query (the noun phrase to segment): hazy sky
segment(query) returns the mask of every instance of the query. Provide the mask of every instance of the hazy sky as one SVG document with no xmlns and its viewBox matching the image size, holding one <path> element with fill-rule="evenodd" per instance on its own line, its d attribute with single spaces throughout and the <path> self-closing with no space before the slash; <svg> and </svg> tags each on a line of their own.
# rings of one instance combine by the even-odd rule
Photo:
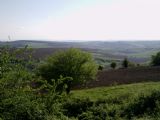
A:
<svg viewBox="0 0 160 120">
<path fill-rule="evenodd" d="M 160 40 L 160 0 L 0 0 L 0 40 L 4 40 L 8 39 L 9 34 L 12 40 L 30 39 L 41 40 Z"/>
</svg>

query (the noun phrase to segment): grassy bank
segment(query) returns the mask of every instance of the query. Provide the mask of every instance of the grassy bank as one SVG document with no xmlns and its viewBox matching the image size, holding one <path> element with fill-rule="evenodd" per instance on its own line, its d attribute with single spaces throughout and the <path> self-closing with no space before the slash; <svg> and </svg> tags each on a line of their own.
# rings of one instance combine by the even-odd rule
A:
<svg viewBox="0 0 160 120">
<path fill-rule="evenodd" d="M 90 89 L 76 90 L 71 93 L 72 95 L 73 96 L 77 98 L 90 98 L 91 100 L 95 100 L 103 98 L 103 99 L 108 98 L 122 96 L 132 96 L 130 97 L 136 96 L 140 94 L 146 94 L 151 91 L 154 90 L 160 90 L 160 82 L 147 82 L 145 83 L 141 83 L 125 85 L 120 85 L 108 87 L 99 87 Z"/>
</svg>

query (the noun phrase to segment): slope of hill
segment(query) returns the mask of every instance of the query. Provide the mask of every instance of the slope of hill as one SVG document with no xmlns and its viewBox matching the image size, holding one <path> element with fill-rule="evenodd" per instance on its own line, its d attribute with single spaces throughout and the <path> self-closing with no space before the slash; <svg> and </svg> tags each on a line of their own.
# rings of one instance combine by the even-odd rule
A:
<svg viewBox="0 0 160 120">
<path fill-rule="evenodd" d="M 128 93 L 128 95 L 131 95 L 145 93 L 146 91 L 146 93 L 154 89 L 156 89 L 160 90 L 160 82 L 143 82 L 145 83 L 140 83 L 124 85 L 120 85 L 107 87 L 99 87 L 87 89 L 77 90 L 72 91 L 73 95 L 74 96 L 79 98 L 83 98 L 88 97 L 93 100 L 95 100 L 109 98 L 112 96 L 116 97 L 116 95 L 120 95 Z M 102 94 L 99 94 L 100 93 Z"/>
</svg>

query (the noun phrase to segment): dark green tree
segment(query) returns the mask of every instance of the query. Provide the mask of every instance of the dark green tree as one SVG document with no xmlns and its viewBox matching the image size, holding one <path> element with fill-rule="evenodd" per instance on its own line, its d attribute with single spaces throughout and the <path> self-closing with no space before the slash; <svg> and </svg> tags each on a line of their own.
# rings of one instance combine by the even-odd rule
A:
<svg viewBox="0 0 160 120">
<path fill-rule="evenodd" d="M 98 70 L 103 70 L 105 68 L 101 65 L 99 65 L 98 68 Z"/>
<path fill-rule="evenodd" d="M 156 55 L 152 55 L 151 65 L 152 64 L 154 66 L 160 66 L 160 53 L 159 51 Z"/>
<path fill-rule="evenodd" d="M 38 73 L 45 79 L 46 79 L 50 84 L 52 79 L 54 79 L 56 81 L 60 76 L 73 78 L 72 79 L 72 80 L 70 79 L 67 81 L 64 82 L 67 84 L 67 91 L 69 94 L 71 87 L 72 87 L 77 84 L 84 83 L 89 80 L 94 79 L 97 73 L 97 66 L 93 59 L 93 57 L 88 53 L 74 48 L 70 48 L 70 49 L 62 51 L 60 51 L 50 56 L 45 62 L 40 65 Z"/>
<path fill-rule="evenodd" d="M 117 65 L 115 62 L 112 62 L 110 65 L 111 68 L 115 69 Z"/>
<path fill-rule="evenodd" d="M 124 68 L 128 68 L 129 64 L 129 62 L 127 58 L 125 58 L 122 62 L 122 67 Z"/>
</svg>

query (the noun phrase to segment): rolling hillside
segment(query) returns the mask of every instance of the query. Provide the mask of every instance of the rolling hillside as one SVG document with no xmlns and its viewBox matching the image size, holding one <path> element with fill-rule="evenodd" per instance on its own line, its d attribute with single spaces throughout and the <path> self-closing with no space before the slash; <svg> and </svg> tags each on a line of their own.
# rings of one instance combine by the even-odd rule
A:
<svg viewBox="0 0 160 120">
<path fill-rule="evenodd" d="M 122 85 L 106 87 L 98 87 L 89 89 L 75 90 L 72 92 L 73 96 L 77 97 L 78 98 L 84 98 L 88 97 L 93 100 L 104 99 L 108 98 L 108 100 L 111 96 L 114 97 L 126 95 L 126 96 L 128 95 L 130 96 L 143 93 L 151 92 L 151 90 L 160 90 L 160 82 L 145 82 L 143 83 L 139 83 L 126 85 Z M 99 94 L 100 93 L 102 94 Z"/>
<path fill-rule="evenodd" d="M 0 45 L 5 45 L 7 44 L 14 47 L 23 47 L 26 45 L 36 50 L 34 56 L 42 58 L 60 49 L 64 49 L 72 47 L 79 48 L 83 49 L 92 53 L 96 59 L 103 60 L 98 62 L 100 62 L 103 65 L 108 65 L 102 62 L 102 61 L 115 60 L 121 60 L 125 57 L 128 57 L 130 61 L 138 63 L 145 63 L 149 61 L 151 56 L 152 55 L 159 51 L 160 51 L 160 41 L 126 41 L 108 42 L 100 41 L 80 42 L 66 42 L 46 41 L 39 41 L 23 40 L 19 40 L 21 41 L 2 42 L 0 42 Z M 41 54 L 41 55 L 39 54 L 40 52 Z"/>
</svg>

